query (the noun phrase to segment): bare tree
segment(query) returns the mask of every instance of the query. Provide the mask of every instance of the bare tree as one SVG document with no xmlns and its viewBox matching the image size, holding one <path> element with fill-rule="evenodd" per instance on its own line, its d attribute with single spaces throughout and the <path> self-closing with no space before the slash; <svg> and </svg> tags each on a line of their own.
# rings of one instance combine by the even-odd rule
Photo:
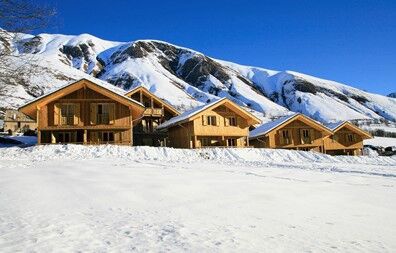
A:
<svg viewBox="0 0 396 253">
<path fill-rule="evenodd" d="M 0 82 L 6 83 L 11 81 L 19 84 L 23 83 L 26 78 L 37 70 L 37 66 L 34 57 L 27 57 L 23 53 L 17 52 L 17 48 L 13 47 L 13 42 L 18 40 L 23 34 L 30 33 L 47 27 L 51 19 L 55 14 L 54 9 L 44 6 L 40 6 L 29 0 L 0 0 Z"/>
</svg>

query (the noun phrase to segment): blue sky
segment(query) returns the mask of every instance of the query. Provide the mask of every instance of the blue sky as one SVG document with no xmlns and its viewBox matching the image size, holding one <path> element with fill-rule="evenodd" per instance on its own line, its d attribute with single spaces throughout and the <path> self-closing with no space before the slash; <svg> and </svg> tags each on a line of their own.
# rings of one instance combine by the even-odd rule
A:
<svg viewBox="0 0 396 253">
<path fill-rule="evenodd" d="M 107 40 L 128 41 L 139 39 L 158 39 L 197 50 L 215 58 L 277 70 L 292 70 L 345 83 L 374 93 L 387 94 L 396 90 L 396 79 L 394 75 L 396 71 L 396 1 L 351 1 L 306 1 L 302 0 L 288 1 L 227 1 L 223 0 L 177 1 L 117 1 L 60 1 L 36 0 L 40 4 L 46 4 L 56 8 L 58 13 L 51 27 L 42 32 L 70 34 L 88 33 Z"/>
</svg>

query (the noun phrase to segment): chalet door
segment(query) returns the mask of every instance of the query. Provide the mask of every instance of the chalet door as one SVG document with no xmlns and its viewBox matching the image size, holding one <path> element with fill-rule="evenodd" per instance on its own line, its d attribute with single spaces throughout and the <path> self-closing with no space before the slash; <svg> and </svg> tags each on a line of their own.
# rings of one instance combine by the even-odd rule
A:
<svg viewBox="0 0 396 253">
<path fill-rule="evenodd" d="M 227 146 L 232 147 L 238 146 L 237 145 L 237 139 L 233 138 L 229 138 L 228 140 L 227 138 Z"/>
<path fill-rule="evenodd" d="M 57 135 L 56 142 L 59 143 L 71 143 L 76 142 L 76 132 L 59 132 Z"/>
</svg>

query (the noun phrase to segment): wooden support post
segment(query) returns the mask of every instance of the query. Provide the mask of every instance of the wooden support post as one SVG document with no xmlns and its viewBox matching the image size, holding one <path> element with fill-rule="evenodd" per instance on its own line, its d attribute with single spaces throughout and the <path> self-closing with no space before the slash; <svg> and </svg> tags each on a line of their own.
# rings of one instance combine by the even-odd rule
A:
<svg viewBox="0 0 396 253">
<path fill-rule="evenodd" d="M 87 131 L 85 128 L 83 136 L 83 144 L 87 144 Z"/>
<path fill-rule="evenodd" d="M 150 100 L 151 108 L 154 108 L 154 102 L 152 96 Z"/>
<path fill-rule="evenodd" d="M 140 103 L 144 104 L 143 103 L 143 94 L 141 90 L 140 91 L 139 95 L 140 93 Z"/>
<path fill-rule="evenodd" d="M 40 145 L 41 143 L 41 131 L 39 130 L 37 130 L 37 144 Z"/>
<path fill-rule="evenodd" d="M 133 126 L 134 128 L 133 123 L 133 108 L 131 107 L 129 107 L 130 113 L 130 128 L 131 126 L 130 135 L 130 145 L 133 146 Z"/>
<path fill-rule="evenodd" d="M 40 107 L 37 106 L 36 110 L 36 114 L 37 130 L 37 144 L 40 145 L 41 143 L 41 132 L 39 126 L 40 128 Z"/>
<path fill-rule="evenodd" d="M 250 146 L 249 143 L 249 136 L 247 136 L 246 139 L 246 146 L 249 147 Z"/>
<path fill-rule="evenodd" d="M 56 143 L 56 139 L 54 134 L 52 130 L 51 133 L 51 144 L 55 144 Z"/>
</svg>

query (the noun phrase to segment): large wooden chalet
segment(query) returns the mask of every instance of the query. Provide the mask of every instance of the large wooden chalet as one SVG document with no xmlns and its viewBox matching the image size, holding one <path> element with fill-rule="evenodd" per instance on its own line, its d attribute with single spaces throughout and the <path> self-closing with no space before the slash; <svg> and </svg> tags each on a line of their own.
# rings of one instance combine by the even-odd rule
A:
<svg viewBox="0 0 396 253">
<path fill-rule="evenodd" d="M 96 144 L 107 143 L 133 145 L 132 125 L 139 123 L 134 119 L 139 119 L 143 114 L 145 109 L 142 104 L 123 95 L 124 91 L 106 83 L 82 79 L 62 87 L 50 93 L 36 99 L 21 107 L 19 110 L 37 121 L 38 139 L 38 144 L 63 143 Z"/>
<path fill-rule="evenodd" d="M 324 139 L 324 143 L 325 149 L 327 154 L 334 155 L 362 155 L 363 144 L 363 140 L 366 139 L 373 138 L 370 134 L 349 122 L 347 121 L 342 122 L 327 124 L 326 126 L 332 131 L 332 135 Z"/>
<path fill-rule="evenodd" d="M 258 118 L 227 98 L 219 99 L 180 114 L 175 108 L 142 86 L 137 87 L 126 93 L 122 89 L 98 80 L 81 79 L 40 97 L 24 105 L 18 111 L 37 122 L 38 144 L 72 143 L 81 144 L 114 144 L 160 146 L 168 146 L 176 148 L 233 147 L 278 148 L 320 152 L 333 155 L 362 155 L 363 140 L 372 136 L 349 122 L 341 122 L 324 125 L 299 113 L 282 117 L 257 127 L 249 133 L 249 129 L 261 122 Z"/>
<path fill-rule="evenodd" d="M 327 136 L 329 136 L 333 133 L 327 128 L 318 122 L 317 122 L 302 114 L 295 114 L 287 116 L 281 117 L 273 121 L 264 124 L 255 129 L 250 132 L 250 142 L 254 147 L 261 148 L 277 148 L 310 151 L 324 152 L 324 146 L 323 139 Z"/>
<path fill-rule="evenodd" d="M 202 106 L 197 107 L 167 121 L 159 126 L 158 130 L 167 131 L 169 136 L 168 146 L 179 148 L 191 148 L 214 147 L 244 147 L 249 146 L 249 138 L 248 140 L 249 128 L 251 125 L 261 123 L 258 118 L 230 100 L 225 97 Z"/>
<path fill-rule="evenodd" d="M 164 132 L 157 131 L 157 127 L 161 124 L 173 117 L 180 115 L 180 114 L 175 108 L 165 101 L 155 95 L 146 88 L 142 86 L 138 86 L 124 95 L 137 101 L 138 101 L 145 106 L 145 110 L 141 119 L 138 124 L 134 126 L 133 133 L 134 145 L 161 146 L 166 146 L 166 140 L 167 134 Z"/>
</svg>

